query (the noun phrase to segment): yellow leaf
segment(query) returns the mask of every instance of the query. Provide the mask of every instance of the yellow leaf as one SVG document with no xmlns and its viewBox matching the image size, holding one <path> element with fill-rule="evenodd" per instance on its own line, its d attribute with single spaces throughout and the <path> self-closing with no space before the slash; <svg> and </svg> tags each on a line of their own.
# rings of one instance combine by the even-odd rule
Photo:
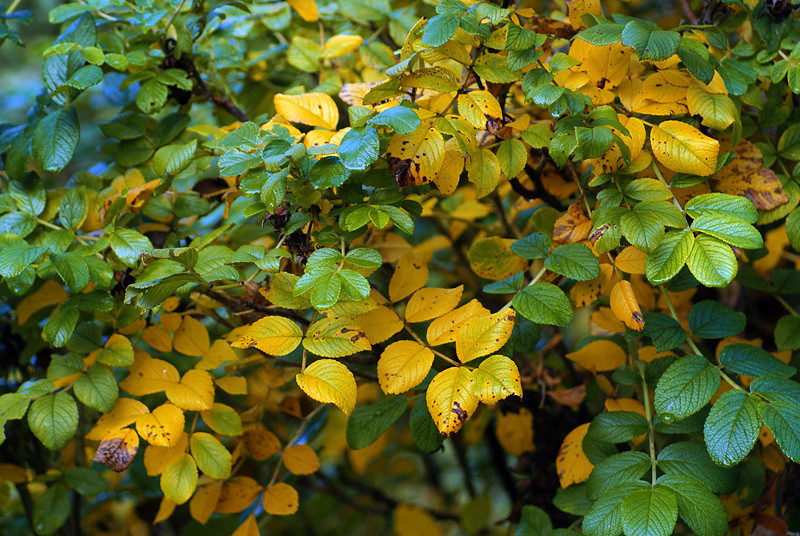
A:
<svg viewBox="0 0 800 536">
<path fill-rule="evenodd" d="M 447 437 L 457 432 L 474 412 L 477 408 L 479 401 L 472 391 L 472 373 L 465 367 L 450 367 L 439 373 L 433 378 L 426 392 L 426 400 L 428 409 L 441 435 Z"/>
<path fill-rule="evenodd" d="M 356 83 L 345 83 L 340 91 L 338 95 L 343 102 L 351 106 L 364 106 L 363 101 L 364 97 L 370 90 L 379 85 L 377 82 L 360 82 Z"/>
<path fill-rule="evenodd" d="M 168 399 L 176 406 L 184 410 L 191 411 L 203 411 L 211 408 L 213 404 L 215 392 L 213 378 L 209 373 L 203 370 L 191 369 L 185 373 L 179 384 L 175 384 L 168 387 L 165 392 Z"/>
<path fill-rule="evenodd" d="M 173 346 L 176 351 L 185 355 L 201 357 L 207 353 L 210 347 L 209 335 L 205 326 L 200 322 L 189 315 L 183 317 L 182 323 L 179 328 L 175 333 L 173 341 Z"/>
<path fill-rule="evenodd" d="M 393 520 L 394 532 L 399 536 L 442 536 L 443 532 L 436 519 L 424 510 L 418 507 L 402 503 L 394 509 Z"/>
<path fill-rule="evenodd" d="M 471 124 L 474 128 L 487 129 L 487 121 L 494 125 L 494 130 L 502 123 L 503 112 L 496 98 L 490 92 L 483 90 L 476 90 L 460 95 L 457 102 L 459 114 Z"/>
<path fill-rule="evenodd" d="M 101 416 L 92 429 L 85 437 L 90 440 L 102 440 L 108 435 L 132 424 L 141 416 L 150 412 L 145 404 L 137 400 L 129 398 L 118 398 L 113 409 L 108 413 Z"/>
<path fill-rule="evenodd" d="M 660 163 L 672 171 L 703 176 L 710 175 L 716 171 L 717 156 L 719 151 L 719 142 L 705 135 L 694 127 L 679 121 L 669 120 L 652 127 L 650 135 L 650 140 L 653 153 Z"/>
<path fill-rule="evenodd" d="M 638 331 L 642 331 L 644 326 L 644 320 L 636 297 L 633 289 L 629 281 L 622 280 L 617 283 L 611 291 L 610 300 L 611 309 L 614 315 L 629 328 Z"/>
<path fill-rule="evenodd" d="M 609 371 L 614 370 L 625 364 L 626 360 L 626 355 L 624 350 L 620 346 L 613 342 L 608 340 L 600 339 L 591 342 L 580 349 L 571 353 L 567 353 L 565 357 L 575 362 L 582 367 L 590 371 L 595 372 Z"/>
<path fill-rule="evenodd" d="M 246 430 L 243 437 L 247 449 L 255 460 L 262 461 L 280 452 L 282 448 L 280 441 L 275 435 L 264 428 L 263 425 L 257 425 L 256 427 Z"/>
<path fill-rule="evenodd" d="M 510 247 L 514 240 L 497 237 L 485 237 L 473 242 L 468 252 L 468 261 L 473 272 L 480 277 L 497 281 L 506 279 L 528 267 L 528 261 L 514 254 Z"/>
<path fill-rule="evenodd" d="M 492 353 L 502 348 L 511 336 L 515 320 L 515 311 L 511 309 L 505 309 L 491 315 L 474 318 L 462 326 L 456 335 L 456 352 L 459 359 L 463 364 L 472 360 Z"/>
<path fill-rule="evenodd" d="M 452 289 L 426 288 L 416 291 L 410 298 L 406 307 L 405 314 L 407 322 L 414 323 L 430 320 L 449 312 L 456 307 L 461 298 L 463 290 L 463 285 Z"/>
<path fill-rule="evenodd" d="M 744 140 L 734 150 L 737 157 L 712 177 L 715 191 L 747 197 L 758 210 L 770 210 L 789 202 L 789 197 L 776 175 L 771 169 L 763 167 L 762 152 L 751 142 Z"/>
<path fill-rule="evenodd" d="M 222 339 L 217 339 L 211 346 L 209 350 L 195 366 L 195 368 L 203 370 L 211 370 L 215 369 L 224 363 L 230 361 L 238 361 L 236 354 L 231 348 L 229 343 Z"/>
<path fill-rule="evenodd" d="M 274 275 L 268 284 L 259 290 L 262 296 L 278 307 L 290 309 L 305 309 L 311 307 L 309 299 L 301 296 L 297 297 L 293 297 L 293 290 L 299 277 L 285 272 L 281 272 Z"/>
<path fill-rule="evenodd" d="M 279 316 L 266 316 L 253 323 L 242 338 L 234 342 L 231 346 L 235 348 L 256 348 L 269 355 L 282 356 L 291 353 L 300 343 L 303 337 L 303 332 L 295 322 L 287 318 Z"/>
<path fill-rule="evenodd" d="M 424 286 L 428 280 L 429 274 L 426 261 L 421 257 L 408 253 L 399 259 L 394 272 L 390 280 L 388 290 L 390 300 L 394 303 L 403 299 Z"/>
<path fill-rule="evenodd" d="M 407 241 L 397 234 L 392 232 L 383 232 L 374 236 L 369 241 L 367 245 L 372 248 L 377 250 L 382 256 L 385 263 L 395 263 L 403 256 L 412 250 L 411 246 Z M 427 281 L 427 276 L 424 277 Z"/>
<path fill-rule="evenodd" d="M 325 93 L 316 92 L 299 95 L 293 95 L 275 94 L 274 101 L 276 112 L 291 122 L 320 127 L 330 130 L 335 130 L 339 120 L 339 111 L 333 99 Z"/>
<path fill-rule="evenodd" d="M 619 253 L 614 261 L 615 266 L 620 270 L 629 274 L 636 274 L 641 275 L 645 273 L 645 261 L 647 254 L 640 250 L 632 246 L 628 246 Z"/>
<path fill-rule="evenodd" d="M 357 386 L 352 373 L 342 363 L 329 359 L 322 359 L 309 365 L 303 373 L 296 375 L 297 385 L 311 398 L 321 403 L 332 403 L 340 409 L 346 416 L 350 415 L 355 407 Z"/>
<path fill-rule="evenodd" d="M 584 453 L 582 444 L 590 423 L 586 423 L 576 428 L 566 436 L 560 448 L 556 462 L 556 467 L 561 487 L 565 488 L 570 485 L 582 482 L 586 480 L 594 467 Z"/>
<path fill-rule="evenodd" d="M 433 180 L 436 186 L 443 195 L 451 195 L 456 189 L 465 165 L 464 158 L 460 152 L 448 149 L 445 152 L 442 165 L 438 172 L 434 175 Z"/>
<path fill-rule="evenodd" d="M 494 405 L 501 400 L 513 395 L 522 398 L 522 390 L 519 371 L 515 362 L 507 357 L 500 355 L 493 355 L 484 360 L 472 373 L 473 381 L 473 391 L 480 401 L 488 405 Z"/>
<path fill-rule="evenodd" d="M 152 445 L 167 447 L 174 446 L 181 438 L 185 423 L 184 414 L 180 409 L 170 403 L 166 403 L 154 409 L 152 413 L 141 416 L 136 422 L 136 429 L 140 436 L 146 440 Z"/>
<path fill-rule="evenodd" d="M 176 313 L 162 313 L 159 317 L 159 321 L 170 331 L 177 331 L 181 324 L 182 318 L 180 314 Z"/>
<path fill-rule="evenodd" d="M 280 482 L 268 487 L 264 492 L 263 505 L 265 512 L 272 515 L 292 515 L 298 510 L 299 504 L 299 496 L 296 490 L 291 485 Z"/>
<path fill-rule="evenodd" d="M 198 479 L 198 474 L 196 462 L 190 454 L 182 454 L 168 464 L 161 475 L 160 484 L 165 498 L 181 505 L 190 499 L 196 487 Z"/>
<path fill-rule="evenodd" d="M 408 134 L 401 134 L 395 133 L 391 139 L 387 149 L 386 159 L 399 187 L 411 185 L 421 185 L 431 182 L 443 165 L 445 153 L 445 144 L 441 133 L 434 127 L 429 127 L 422 123 L 415 132 Z"/>
<path fill-rule="evenodd" d="M 351 319 L 334 317 L 320 320 L 308 328 L 307 335 L 303 342 L 304 347 L 313 354 L 325 357 L 341 357 L 351 355 L 361 351 L 371 350 L 371 346 L 363 330 Z"/>
<path fill-rule="evenodd" d="M 328 39 L 324 45 L 320 57 L 326 59 L 338 58 L 356 50 L 363 42 L 363 38 L 358 35 L 337 35 Z"/>
<path fill-rule="evenodd" d="M 314 22 L 318 20 L 318 8 L 315 0 L 287 0 L 287 3 L 307 22 Z"/>
<path fill-rule="evenodd" d="M 172 352 L 172 342 L 170 332 L 164 328 L 159 326 L 148 326 L 142 333 L 141 337 L 144 342 L 148 344 L 156 350 L 163 352 Z"/>
<path fill-rule="evenodd" d="M 523 407 L 518 413 L 508 413 L 498 412 L 495 433 L 499 442 L 503 449 L 515 456 L 521 456 L 523 453 L 532 451 L 534 447 L 533 415 L 528 409 Z"/>
<path fill-rule="evenodd" d="M 0 480 L 7 481 L 17 484 L 23 484 L 29 482 L 30 478 L 29 472 L 24 468 L 18 465 L 7 463 L 0 463 Z"/>
<path fill-rule="evenodd" d="M 657 103 L 670 103 L 683 102 L 687 96 L 687 88 L 692 80 L 689 77 L 678 71 L 662 71 L 649 75 L 643 82 L 641 93 L 642 98 L 653 101 Z"/>
<path fill-rule="evenodd" d="M 628 76 L 631 56 L 633 52 L 632 48 L 626 47 L 619 43 L 602 46 L 593 45 L 580 39 L 574 39 L 571 45 L 569 55 L 581 61 L 580 69 L 585 70 L 590 80 L 595 81 L 597 89 L 610 90 L 616 88 Z"/>
<path fill-rule="evenodd" d="M 320 461 L 315 451 L 305 444 L 298 444 L 286 448 L 282 454 L 282 460 L 287 469 L 294 474 L 299 475 L 307 475 L 315 472 L 319 469 Z"/>
<path fill-rule="evenodd" d="M 637 354 L 639 360 L 643 361 L 648 363 L 660 358 L 668 356 L 678 357 L 672 352 L 670 351 L 657 352 L 655 346 L 645 346 L 638 349 Z"/>
<path fill-rule="evenodd" d="M 377 302 L 371 295 L 367 299 L 356 301 L 340 301 L 333 306 L 321 312 L 328 317 L 336 316 L 351 319 L 353 319 L 369 312 L 377 307 Z"/>
<path fill-rule="evenodd" d="M 94 462 L 100 463 L 112 470 L 116 472 L 121 472 L 128 468 L 132 462 L 138 451 L 139 445 L 139 437 L 134 429 L 125 428 L 110 433 L 103 438 L 92 460 Z"/>
<path fill-rule="evenodd" d="M 481 198 L 491 193 L 496 187 L 500 178 L 501 170 L 500 163 L 495 153 L 487 149 L 479 149 L 470 153 L 466 166 L 469 181 L 476 185 L 476 194 L 477 198 Z"/>
<path fill-rule="evenodd" d="M 223 482 L 210 479 L 204 475 L 199 482 L 195 493 L 190 501 L 189 507 L 192 518 L 204 525 L 213 513 L 220 495 Z"/>
<path fill-rule="evenodd" d="M 415 341 L 398 341 L 389 345 L 381 355 L 377 365 L 377 375 L 382 390 L 387 394 L 398 394 L 403 393 L 414 387 L 424 380 L 431 368 L 434 358 L 433 352 L 429 349 Z"/>
<path fill-rule="evenodd" d="M 151 444 L 146 447 L 144 454 L 144 464 L 148 475 L 153 476 L 160 475 L 168 463 L 186 451 L 188 443 L 188 436 L 185 432 L 181 432 L 178 441 L 171 447 L 164 447 Z"/>
<path fill-rule="evenodd" d="M 133 366 L 129 367 L 129 375 L 120 383 L 120 387 L 131 395 L 142 396 L 166 390 L 170 386 L 180 382 L 180 377 L 176 368 L 171 364 L 163 360 L 152 358 L 142 350 L 134 349 L 135 361 Z"/>
<path fill-rule="evenodd" d="M 253 478 L 246 476 L 236 476 L 227 481 L 223 484 L 219 499 L 215 508 L 215 512 L 223 514 L 229 514 L 238 513 L 251 506 L 261 493 L 263 489 Z"/>
<path fill-rule="evenodd" d="M 168 519 L 172 514 L 177 506 L 176 503 L 164 497 L 161 501 L 155 518 L 152 525 L 155 525 Z"/>
<path fill-rule="evenodd" d="M 59 304 L 63 302 L 67 299 L 68 295 L 64 287 L 52 280 L 48 280 L 37 290 L 23 299 L 17 306 L 17 319 L 18 325 L 22 325 L 36 312 L 46 307 Z"/>
<path fill-rule="evenodd" d="M 247 395 L 247 382 L 246 378 L 239 376 L 228 376 L 214 380 L 217 386 L 228 394 L 237 395 Z"/>
<path fill-rule="evenodd" d="M 609 307 L 599 307 L 598 310 L 592 312 L 591 319 L 592 323 L 600 329 L 602 334 L 625 333 L 625 325 L 616 318 Z M 592 333 L 595 333 L 594 328 Z"/>
<path fill-rule="evenodd" d="M 719 130 L 723 130 L 735 122 L 738 112 L 732 100 L 726 95 L 713 94 L 705 90 L 701 84 L 695 82 L 689 87 L 686 94 L 687 104 L 690 114 L 695 115 L 699 115 L 703 118 L 702 125 Z"/>
<path fill-rule="evenodd" d="M 403 323 L 394 310 L 384 306 L 379 306 L 371 311 L 355 318 L 355 322 L 362 328 L 366 335 L 368 340 L 372 345 L 376 345 L 385 341 L 403 329 Z"/>
<path fill-rule="evenodd" d="M 585 14 L 592 14 L 602 16 L 601 4 L 600 0 L 567 0 L 567 5 L 569 20 L 573 29 L 577 30 L 585 27 L 585 22 L 584 24 L 581 17 Z"/>
<path fill-rule="evenodd" d="M 463 306 L 450 312 L 445 315 L 435 319 L 428 327 L 426 336 L 429 346 L 436 346 L 455 341 L 457 332 L 462 325 L 468 321 L 478 316 L 489 315 L 489 310 L 482 306 L 478 300 L 474 299 Z"/>
<path fill-rule="evenodd" d="M 554 242 L 563 244 L 576 242 L 580 242 L 588 237 L 592 227 L 591 221 L 584 212 L 584 198 L 580 197 L 568 207 L 566 213 L 561 216 L 556 220 L 552 238 Z"/>
</svg>

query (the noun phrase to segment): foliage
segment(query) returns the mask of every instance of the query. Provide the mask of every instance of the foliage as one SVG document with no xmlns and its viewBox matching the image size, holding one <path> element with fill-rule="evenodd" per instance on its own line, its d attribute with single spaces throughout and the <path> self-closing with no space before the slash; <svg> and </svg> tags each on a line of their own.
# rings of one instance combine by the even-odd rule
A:
<svg viewBox="0 0 800 536">
<path fill-rule="evenodd" d="M 653 20 L 646 4 L 575 0 L 546 9 L 521 2 L 347 0 L 343 2 L 99 2 L 59 4 L 48 16 L 62 31 L 42 53 L 44 85 L 22 125 L 0 124 L 0 349 L 4 356 L 0 403 L 0 525 L 4 534 L 147 532 L 151 523 L 173 534 L 352 533 L 545 535 L 572 530 L 591 536 L 721 535 L 800 526 L 796 483 L 800 458 L 800 386 L 793 351 L 800 349 L 797 258 L 800 242 L 800 128 L 796 106 L 800 85 L 800 25 L 789 2 L 685 2 L 688 24 Z M 0 45 L 21 47 L 33 13 L 16 11 L 17 1 L 0 16 Z M 99 147 L 81 147 L 80 140 L 97 125 L 81 123 L 89 98 L 114 110 Z"/>
</svg>

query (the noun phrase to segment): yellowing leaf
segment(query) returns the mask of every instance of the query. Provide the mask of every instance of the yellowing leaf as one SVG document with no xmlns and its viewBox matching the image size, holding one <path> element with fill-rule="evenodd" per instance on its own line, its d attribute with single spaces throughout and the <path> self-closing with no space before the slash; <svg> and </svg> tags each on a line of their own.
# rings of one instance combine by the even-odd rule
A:
<svg viewBox="0 0 800 536">
<path fill-rule="evenodd" d="M 494 405 L 501 400 L 513 395 L 522 397 L 522 390 L 519 371 L 515 362 L 507 357 L 500 355 L 495 355 L 489 357 L 482 362 L 478 368 L 473 371 L 473 391 L 480 401 L 488 405 Z"/>
<path fill-rule="evenodd" d="M 481 129 L 487 129 L 487 121 L 492 124 L 491 130 L 496 130 L 502 122 L 503 112 L 496 98 L 490 92 L 483 90 L 476 90 L 460 95 L 457 102 L 459 114 L 470 123 L 473 127 Z"/>
<path fill-rule="evenodd" d="M 498 412 L 495 431 L 498 440 L 503 449 L 515 456 L 521 456 L 523 453 L 532 451 L 534 447 L 533 415 L 528 409 L 523 407 L 518 413 L 510 413 Z"/>
<path fill-rule="evenodd" d="M 105 436 L 101 442 L 92 460 L 94 462 L 100 463 L 112 470 L 116 472 L 121 472 L 128 468 L 132 462 L 138 451 L 139 443 L 139 437 L 135 430 L 126 428 L 112 432 Z"/>
<path fill-rule="evenodd" d="M 153 523 L 155 525 L 162 522 L 167 520 L 172 514 L 177 506 L 176 503 L 164 497 L 161 501 Z"/>
<path fill-rule="evenodd" d="M 243 395 L 247 394 L 247 382 L 246 378 L 239 376 L 229 376 L 220 378 L 214 380 L 217 386 L 228 394 L 239 395 Z"/>
<path fill-rule="evenodd" d="M 262 461 L 280 452 L 282 448 L 280 441 L 273 433 L 265 429 L 262 424 L 245 431 L 243 437 L 247 449 L 255 460 Z"/>
<path fill-rule="evenodd" d="M 282 454 L 282 460 L 287 469 L 294 474 L 299 475 L 305 475 L 315 473 L 319 468 L 320 462 L 316 453 L 312 448 L 305 444 L 298 444 L 286 448 Z"/>
<path fill-rule="evenodd" d="M 556 220 L 552 238 L 554 242 L 563 244 L 576 242 L 580 242 L 588 237 L 592 227 L 592 221 L 585 215 L 583 206 L 584 202 L 583 197 L 580 197 L 568 207 L 566 213 L 561 216 Z"/>
<path fill-rule="evenodd" d="M 472 271 L 480 277 L 497 281 L 506 279 L 528 267 L 528 261 L 514 254 L 510 247 L 514 240 L 498 237 L 487 237 L 478 239 L 472 243 L 467 255 Z"/>
<path fill-rule="evenodd" d="M 586 480 L 594 467 L 584 453 L 582 444 L 590 423 L 586 423 L 576 428 L 566 436 L 560 448 L 556 462 L 556 467 L 561 487 L 565 488 L 570 485 L 582 482 Z"/>
<path fill-rule="evenodd" d="M 355 318 L 355 322 L 362 328 L 366 335 L 368 340 L 372 345 L 376 345 L 385 341 L 403 329 L 403 322 L 394 310 L 384 306 L 380 306 L 365 314 Z"/>
<path fill-rule="evenodd" d="M 47 280 L 40 288 L 33 293 L 25 297 L 17 306 L 17 319 L 18 325 L 23 325 L 36 312 L 46 307 L 59 304 L 65 301 L 68 296 L 67 292 L 62 286 L 53 280 Z"/>
<path fill-rule="evenodd" d="M 215 512 L 223 514 L 227 514 L 238 513 L 250 506 L 258 497 L 261 493 L 263 489 L 255 480 L 247 476 L 236 476 L 227 481 L 223 484 L 219 499 L 216 506 Z"/>
<path fill-rule="evenodd" d="M 165 447 L 171 447 L 180 439 L 185 425 L 185 420 L 183 412 L 175 406 L 169 403 L 166 403 L 154 409 L 152 413 L 141 416 L 136 422 L 136 428 L 139 435 L 153 445 Z"/>
<path fill-rule="evenodd" d="M 575 362 L 584 368 L 590 371 L 595 372 L 609 371 L 614 370 L 625 364 L 626 360 L 626 355 L 624 350 L 617 344 L 608 340 L 601 339 L 593 341 L 576 351 L 566 354 L 567 358 Z"/>
<path fill-rule="evenodd" d="M 582 16 L 587 13 L 602 16 L 601 4 L 600 0 L 567 0 L 567 5 L 569 20 L 573 29 L 577 30 L 586 27 L 582 20 Z"/>
<path fill-rule="evenodd" d="M 416 291 L 409 300 L 405 312 L 406 320 L 410 323 L 423 322 L 440 316 L 451 311 L 460 301 L 463 290 L 463 285 L 452 289 L 426 288 Z"/>
<path fill-rule="evenodd" d="M 318 8 L 315 0 L 287 0 L 287 3 L 307 22 L 314 22 L 318 20 Z"/>
<path fill-rule="evenodd" d="M 295 322 L 287 318 L 279 316 L 265 316 L 249 326 L 245 335 L 230 345 L 236 348 L 250 348 L 254 347 L 269 355 L 282 356 L 291 353 L 300 343 L 303 337 L 303 332 Z"/>
<path fill-rule="evenodd" d="M 421 185 L 431 182 L 443 165 L 445 153 L 445 144 L 441 133 L 434 127 L 429 127 L 424 123 L 419 126 L 415 132 L 408 134 L 401 134 L 395 133 L 391 139 L 387 149 L 386 158 L 391 171 L 400 187 L 411 185 Z"/>
<path fill-rule="evenodd" d="M 176 406 L 184 410 L 191 411 L 203 411 L 211 408 L 214 400 L 214 386 L 213 377 L 207 372 L 202 370 L 192 369 L 185 373 L 179 384 L 175 384 L 168 387 L 165 392 L 168 399 Z"/>
<path fill-rule="evenodd" d="M 198 477 L 197 465 L 191 455 L 187 454 L 183 454 L 167 465 L 161 476 L 160 484 L 165 498 L 181 505 L 190 499 L 197 485 Z"/>
<path fill-rule="evenodd" d="M 402 503 L 394 509 L 393 520 L 394 532 L 399 536 L 442 536 L 443 532 L 436 519 L 424 510 L 418 507 Z"/>
<path fill-rule="evenodd" d="M 265 512 L 272 515 L 291 515 L 295 513 L 299 506 L 299 496 L 296 490 L 288 484 L 280 482 L 268 487 L 264 493 L 263 504 Z"/>
<path fill-rule="evenodd" d="M 143 351 L 136 349 L 134 366 L 129 367 L 129 375 L 120 383 L 120 387 L 131 395 L 142 396 L 166 390 L 169 387 L 180 382 L 180 377 L 176 368 L 166 361 L 152 358 Z"/>
<path fill-rule="evenodd" d="M 159 317 L 159 322 L 170 331 L 177 331 L 181 324 L 182 318 L 180 314 L 176 313 L 162 313 Z"/>
<path fill-rule="evenodd" d="M 438 172 L 434 175 L 433 180 L 436 186 L 443 195 L 450 195 L 456 190 L 465 164 L 464 158 L 460 152 L 447 149 L 445 153 L 442 165 Z"/>
<path fill-rule="evenodd" d="M 660 163 L 672 171 L 703 176 L 710 175 L 715 172 L 719 147 L 718 141 L 703 134 L 696 128 L 680 121 L 669 120 L 652 127 L 650 135 L 650 140 L 653 153 Z"/>
<path fill-rule="evenodd" d="M 713 94 L 705 90 L 701 84 L 695 82 L 689 87 L 686 94 L 687 104 L 690 114 L 695 115 L 700 115 L 703 119 L 702 124 L 717 130 L 723 130 L 732 124 L 737 118 L 738 112 L 732 100 L 726 95 Z"/>
<path fill-rule="evenodd" d="M 644 326 L 644 320 L 632 287 L 630 281 L 622 280 L 617 283 L 611 291 L 610 302 L 612 311 L 616 317 L 631 329 L 638 331 L 642 331 Z"/>
<path fill-rule="evenodd" d="M 645 261 L 647 254 L 644 252 L 632 246 L 628 246 L 619 253 L 614 261 L 615 266 L 620 270 L 629 274 L 636 274 L 641 275 L 645 273 Z"/>
<path fill-rule="evenodd" d="M 479 401 L 472 391 L 472 373 L 465 367 L 450 367 L 439 373 L 433 378 L 426 392 L 426 400 L 428 409 L 441 435 L 447 437 L 457 432 L 474 412 L 477 408 Z"/>
<path fill-rule="evenodd" d="M 291 122 L 320 127 L 330 130 L 336 130 L 339 119 L 339 111 L 333 99 L 325 93 L 316 92 L 299 95 L 293 95 L 275 94 L 274 101 L 276 112 Z"/>
<path fill-rule="evenodd" d="M 97 355 L 97 362 L 115 367 L 130 366 L 134 364 L 136 353 L 132 347 L 131 341 L 126 337 L 120 334 L 112 334 L 106 341 L 103 348 Z"/>
<path fill-rule="evenodd" d="M 390 280 L 388 290 L 390 299 L 393 303 L 401 300 L 424 286 L 428 280 L 429 274 L 426 261 L 421 257 L 408 253 L 398 260 L 394 273 Z"/>
<path fill-rule="evenodd" d="M 415 341 L 398 341 L 389 345 L 381 355 L 377 365 L 377 375 L 382 390 L 387 394 L 399 394 L 407 391 L 422 382 L 429 372 L 434 360 L 434 355 L 432 351 Z"/>
<path fill-rule="evenodd" d="M 189 505 L 191 517 L 204 525 L 213 513 L 220 495 L 222 486 L 222 482 L 209 479 L 208 477 L 203 476 L 199 481 L 196 491 L 191 500 Z"/>
<path fill-rule="evenodd" d="M 205 326 L 197 320 L 190 316 L 185 315 L 179 328 L 175 333 L 173 340 L 173 346 L 176 351 L 185 355 L 201 357 L 209 351 L 210 345 L 208 332 Z"/>
<path fill-rule="evenodd" d="M 260 536 L 260 532 L 258 526 L 255 516 L 251 514 L 233 533 L 231 536 Z"/>
<path fill-rule="evenodd" d="M 472 360 L 492 353 L 502 348 L 510 337 L 514 326 L 515 314 L 514 309 L 507 309 L 488 316 L 474 318 L 462 326 L 456 335 L 456 350 L 458 358 L 463 364 Z"/>
<path fill-rule="evenodd" d="M 776 175 L 772 170 L 763 166 L 761 151 L 753 144 L 745 140 L 735 148 L 736 158 L 712 177 L 714 191 L 736 195 L 741 195 L 749 199 L 758 210 L 770 210 L 789 202 L 789 197 Z"/>
<path fill-rule="evenodd" d="M 86 438 L 90 440 L 101 440 L 113 432 L 115 432 L 132 424 L 141 416 L 150 412 L 145 404 L 137 400 L 129 398 L 118 398 L 112 410 L 108 413 L 101 416 L 89 433 L 86 434 Z"/>
<path fill-rule="evenodd" d="M 328 59 L 337 58 L 345 55 L 359 48 L 363 42 L 363 38 L 358 35 L 337 35 L 328 39 L 324 45 L 320 57 Z"/>
<path fill-rule="evenodd" d="M 477 198 L 482 198 L 494 191 L 498 183 L 501 173 L 501 168 L 500 163 L 495 153 L 487 149 L 480 149 L 471 152 L 465 166 L 468 174 L 469 181 L 476 185 L 476 194 Z"/>
<path fill-rule="evenodd" d="M 429 346 L 436 346 L 455 341 L 458 330 L 464 323 L 478 316 L 489 315 L 489 310 L 483 307 L 478 300 L 474 299 L 464 305 L 436 319 L 429 325 L 426 336 Z"/>
<path fill-rule="evenodd" d="M 342 363 L 329 359 L 322 359 L 313 363 L 305 369 L 304 373 L 297 374 L 296 379 L 298 385 L 310 398 L 323 403 L 332 403 L 340 409 L 346 416 L 350 415 L 355 407 L 357 386 L 352 373 Z"/>
<path fill-rule="evenodd" d="M 170 332 L 164 328 L 159 326 L 150 326 L 145 328 L 141 336 L 142 340 L 158 351 L 164 352 L 168 352 L 172 351 L 172 342 Z"/>
<path fill-rule="evenodd" d="M 325 357 L 341 357 L 372 349 L 371 345 L 362 329 L 351 319 L 333 317 L 320 320 L 310 326 L 303 342 L 304 347 L 313 354 Z"/>
</svg>

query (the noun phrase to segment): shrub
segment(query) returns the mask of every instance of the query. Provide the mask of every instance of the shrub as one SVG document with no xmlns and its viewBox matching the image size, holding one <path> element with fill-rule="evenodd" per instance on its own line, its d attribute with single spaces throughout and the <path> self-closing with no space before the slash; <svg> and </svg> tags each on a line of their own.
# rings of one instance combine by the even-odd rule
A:
<svg viewBox="0 0 800 536">
<path fill-rule="evenodd" d="M 61 32 L 42 54 L 44 84 L 23 124 L 0 124 L 0 347 L 4 379 L 0 384 L 0 525 L 4 534 L 101 534 L 107 531 L 230 534 L 491 534 L 542 535 L 569 530 L 592 536 L 722 535 L 800 527 L 796 465 L 800 457 L 800 391 L 792 352 L 800 347 L 798 255 L 800 248 L 800 127 L 798 116 L 800 29 L 789 2 L 682 2 L 676 15 L 665 6 L 579 0 L 537 11 L 524 3 L 289 0 L 271 3 L 134 1 L 62 3 L 48 13 Z M 14 4 L 0 16 L 0 38 L 20 47 L 32 16 Z"/>
</svg>

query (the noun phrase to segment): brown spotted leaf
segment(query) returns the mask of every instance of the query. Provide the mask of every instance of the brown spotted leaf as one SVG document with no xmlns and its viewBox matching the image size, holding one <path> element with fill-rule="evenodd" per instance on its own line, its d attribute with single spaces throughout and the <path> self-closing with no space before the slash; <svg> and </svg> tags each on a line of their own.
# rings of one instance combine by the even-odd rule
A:
<svg viewBox="0 0 800 536">
<path fill-rule="evenodd" d="M 592 226 L 592 222 L 585 213 L 583 208 L 584 202 L 582 196 L 568 207 L 567 212 L 556 220 L 553 235 L 553 241 L 562 244 L 580 242 L 588 237 Z"/>
<path fill-rule="evenodd" d="M 420 185 L 431 182 L 443 164 L 445 153 L 445 145 L 444 140 L 440 132 L 434 128 L 429 128 L 424 122 L 416 131 L 409 134 L 394 134 L 387 149 L 387 159 L 391 171 L 399 186 Z"/>
<path fill-rule="evenodd" d="M 134 429 L 128 428 L 112 432 L 105 436 L 101 442 L 92 461 L 103 464 L 110 469 L 116 472 L 121 472 L 128 468 L 132 462 L 138 451 L 139 443 L 139 437 Z"/>
<path fill-rule="evenodd" d="M 473 393 L 472 386 L 472 372 L 465 367 L 450 367 L 436 375 L 430 383 L 426 393 L 426 400 L 428 409 L 441 435 L 447 437 L 457 432 L 474 412 L 477 408 L 479 400 Z"/>
</svg>

